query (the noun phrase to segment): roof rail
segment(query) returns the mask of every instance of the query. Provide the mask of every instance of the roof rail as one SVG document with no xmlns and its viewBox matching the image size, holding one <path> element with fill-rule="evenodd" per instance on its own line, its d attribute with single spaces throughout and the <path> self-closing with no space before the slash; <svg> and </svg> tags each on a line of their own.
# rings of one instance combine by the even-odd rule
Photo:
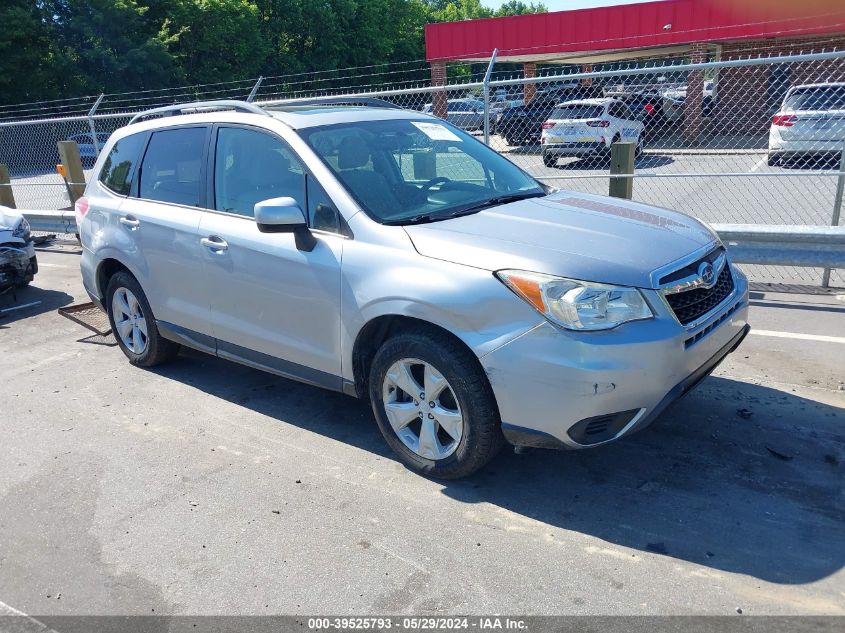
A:
<svg viewBox="0 0 845 633">
<path fill-rule="evenodd" d="M 195 113 L 205 110 L 231 110 L 259 114 L 269 116 L 267 112 L 258 106 L 254 104 L 236 100 L 209 100 L 170 105 L 149 110 L 137 114 L 128 122 L 131 124 L 141 121 L 149 117 L 160 116 L 164 117 L 185 114 Z"/>
<path fill-rule="evenodd" d="M 300 106 L 359 106 L 394 109 L 403 109 L 402 107 L 386 100 L 377 98 L 367 97 L 344 96 L 303 98 L 299 98 L 275 100 L 268 102 L 264 102 L 265 106 L 271 107 Z"/>
</svg>

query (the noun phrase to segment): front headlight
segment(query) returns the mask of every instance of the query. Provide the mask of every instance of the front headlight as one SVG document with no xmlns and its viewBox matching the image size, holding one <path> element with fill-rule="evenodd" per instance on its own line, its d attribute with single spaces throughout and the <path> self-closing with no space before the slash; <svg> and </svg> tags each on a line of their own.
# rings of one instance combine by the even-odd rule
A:
<svg viewBox="0 0 845 633">
<path fill-rule="evenodd" d="M 496 273 L 497 277 L 516 294 L 531 305 L 552 322 L 564 328 L 574 330 L 604 330 L 613 328 L 630 321 L 652 318 L 653 313 L 637 288 L 615 286 L 574 280 L 537 273 L 513 270 L 503 270 Z"/>
<path fill-rule="evenodd" d="M 23 217 L 21 221 L 18 225 L 13 232 L 13 236 L 20 239 L 27 239 L 30 233 L 31 229 L 29 222 Z"/>
</svg>

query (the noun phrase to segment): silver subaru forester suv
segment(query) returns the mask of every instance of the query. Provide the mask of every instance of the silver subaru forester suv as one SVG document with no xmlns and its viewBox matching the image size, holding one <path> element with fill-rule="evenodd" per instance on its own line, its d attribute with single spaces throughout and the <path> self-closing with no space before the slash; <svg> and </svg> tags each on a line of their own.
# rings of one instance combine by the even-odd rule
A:
<svg viewBox="0 0 845 633">
<path fill-rule="evenodd" d="M 574 449 L 597 446 L 644 428 L 739 345 L 747 332 L 747 282 L 710 228 L 689 216 L 632 202 L 550 189 L 471 136 L 435 117 L 390 107 L 318 106 L 259 106 L 241 102 L 205 102 L 149 111 L 112 135 L 97 162 L 91 182 L 76 207 L 83 250 L 81 265 L 86 292 L 108 313 L 120 347 L 133 365 L 148 367 L 173 359 L 182 345 L 283 376 L 370 400 L 376 421 L 389 445 L 408 468 L 438 478 L 467 476 L 489 461 L 503 444 Z"/>
</svg>

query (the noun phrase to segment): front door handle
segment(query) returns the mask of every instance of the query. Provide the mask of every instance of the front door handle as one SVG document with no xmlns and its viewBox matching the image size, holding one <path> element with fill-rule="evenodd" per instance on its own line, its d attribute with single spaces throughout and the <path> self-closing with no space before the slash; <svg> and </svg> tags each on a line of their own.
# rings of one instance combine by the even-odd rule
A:
<svg viewBox="0 0 845 633">
<path fill-rule="evenodd" d="M 141 222 L 131 215 L 127 215 L 120 218 L 120 223 L 132 229 L 138 228 Z"/>
<path fill-rule="evenodd" d="M 214 252 L 223 252 L 227 250 L 228 246 L 227 242 L 218 236 L 212 235 L 201 239 L 200 240 L 201 245 L 209 249 Z"/>
</svg>

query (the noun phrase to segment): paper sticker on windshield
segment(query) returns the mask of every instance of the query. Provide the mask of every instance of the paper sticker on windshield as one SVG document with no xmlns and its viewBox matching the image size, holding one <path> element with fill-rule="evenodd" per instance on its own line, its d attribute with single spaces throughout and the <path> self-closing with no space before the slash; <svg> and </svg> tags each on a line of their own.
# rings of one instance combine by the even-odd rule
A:
<svg viewBox="0 0 845 633">
<path fill-rule="evenodd" d="M 439 141 L 454 141 L 461 142 L 460 138 L 447 128 L 441 124 L 426 122 L 412 122 L 411 123 L 432 140 Z"/>
</svg>

